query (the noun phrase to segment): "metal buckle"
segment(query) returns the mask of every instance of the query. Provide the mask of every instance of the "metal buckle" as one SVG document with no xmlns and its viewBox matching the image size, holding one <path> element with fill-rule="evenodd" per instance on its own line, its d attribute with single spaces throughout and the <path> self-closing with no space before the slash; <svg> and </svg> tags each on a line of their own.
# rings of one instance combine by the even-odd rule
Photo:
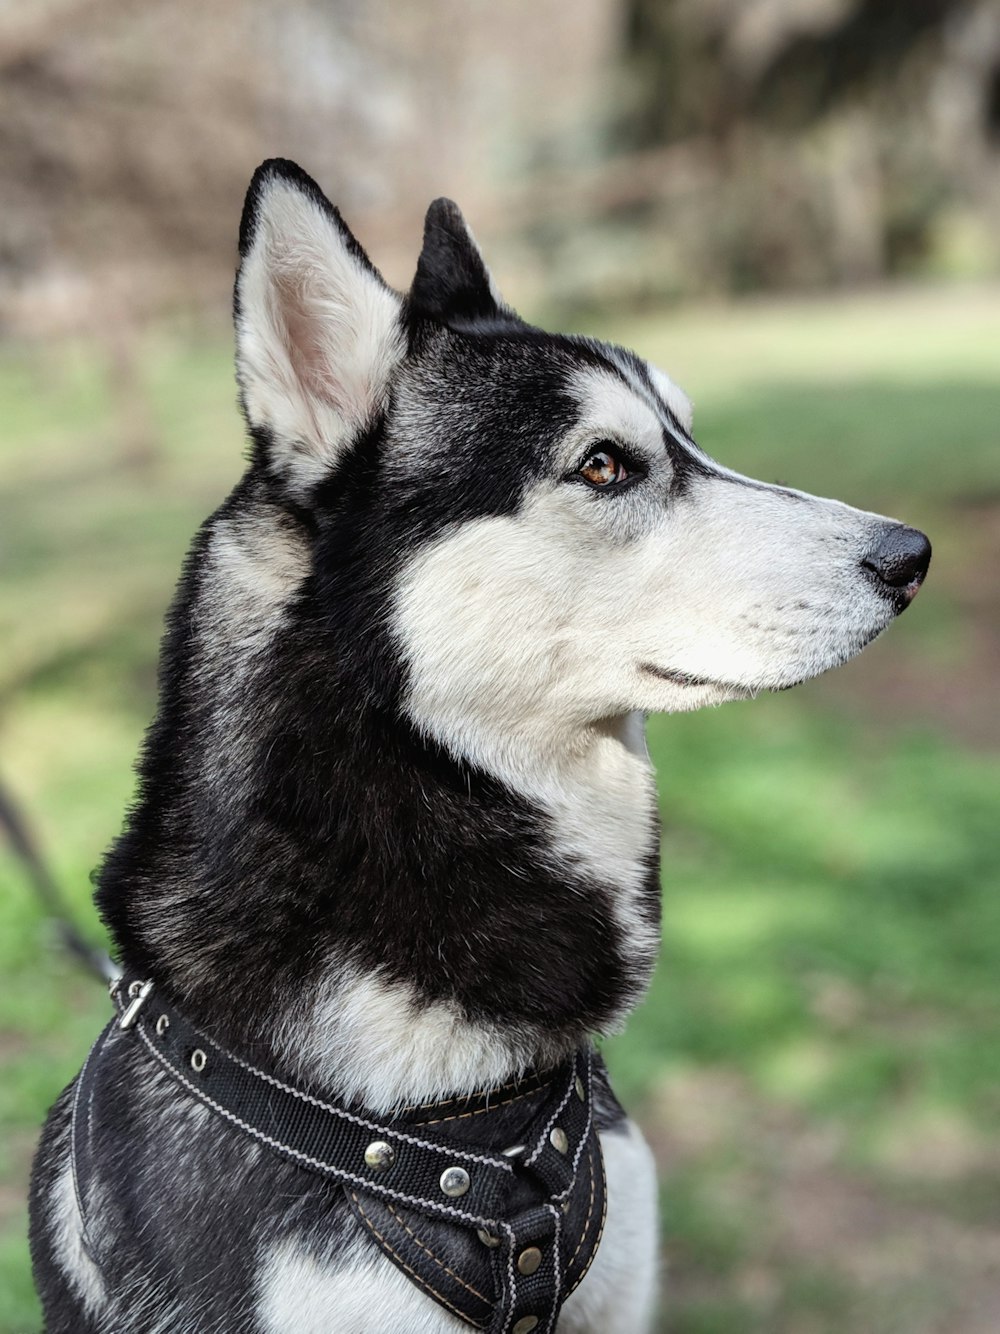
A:
<svg viewBox="0 0 1000 1334">
<path fill-rule="evenodd" d="M 133 981 L 130 985 L 128 991 L 130 1002 L 124 1010 L 118 1025 L 120 1030 L 126 1030 L 132 1027 L 155 987 L 151 979 L 144 982 Z"/>
</svg>

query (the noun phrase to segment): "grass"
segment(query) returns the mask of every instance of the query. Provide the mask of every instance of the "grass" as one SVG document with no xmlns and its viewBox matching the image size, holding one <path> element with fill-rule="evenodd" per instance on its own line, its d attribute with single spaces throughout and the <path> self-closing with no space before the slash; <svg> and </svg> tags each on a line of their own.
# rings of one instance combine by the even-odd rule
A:
<svg viewBox="0 0 1000 1334">
<path fill-rule="evenodd" d="M 698 310 L 624 323 L 610 332 L 670 369 L 693 395 L 700 441 L 729 465 L 896 514 L 929 529 L 936 546 L 930 582 L 911 612 L 855 664 L 793 693 L 650 725 L 664 806 L 664 954 L 647 1001 L 607 1051 L 621 1095 L 639 1112 L 662 1166 L 664 1237 L 670 1275 L 664 1329 L 674 1334 L 812 1334 L 837 1331 L 979 1334 L 1000 1326 L 992 1262 L 1000 1197 L 1000 1025 L 996 1003 L 1000 774 L 992 681 L 999 608 L 981 573 L 997 555 L 1000 305 L 974 292 L 947 291 Z M 90 349 L 66 350 L 41 363 L 22 348 L 0 356 L 3 599 L 0 605 L 0 775 L 29 811 L 76 914 L 96 938 L 88 880 L 129 799 L 132 760 L 151 708 L 159 623 L 190 533 L 236 477 L 241 447 L 227 347 L 165 334 L 148 340 L 141 371 L 155 437 L 149 452 L 124 446 L 101 364 Z M 0 1334 L 27 1334 L 40 1325 L 27 1271 L 23 1202 L 29 1152 L 45 1108 L 74 1073 L 108 1009 L 102 993 L 63 958 L 14 860 L 0 849 Z"/>
<path fill-rule="evenodd" d="M 959 1108 L 988 1134 L 1000 1129 L 1000 1056 L 995 1047 L 995 941 L 1000 933 L 1000 899 L 996 892 L 996 812 L 1000 805 L 1000 764 L 930 737 L 903 738 L 890 748 L 811 713 L 808 705 L 778 698 L 761 701 L 737 723 L 726 713 L 654 722 L 651 747 L 672 797 L 666 805 L 664 954 L 653 992 L 614 1053 L 623 1087 L 642 1093 L 650 1061 L 719 1061 L 752 1077 L 760 1089 L 817 1113 L 836 1113 L 849 1126 L 859 1148 L 886 1131 L 899 1112 L 894 1088 L 913 1106 Z"/>
</svg>

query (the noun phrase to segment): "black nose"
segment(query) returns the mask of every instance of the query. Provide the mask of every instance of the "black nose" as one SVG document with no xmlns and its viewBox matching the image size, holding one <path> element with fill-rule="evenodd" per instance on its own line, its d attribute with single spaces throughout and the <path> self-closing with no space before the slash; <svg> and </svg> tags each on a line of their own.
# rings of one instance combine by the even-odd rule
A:
<svg viewBox="0 0 1000 1334">
<path fill-rule="evenodd" d="M 926 574 L 931 556 L 931 544 L 923 533 L 900 524 L 890 524 L 879 530 L 874 546 L 862 560 L 862 565 L 892 588 L 916 591 Z"/>
</svg>

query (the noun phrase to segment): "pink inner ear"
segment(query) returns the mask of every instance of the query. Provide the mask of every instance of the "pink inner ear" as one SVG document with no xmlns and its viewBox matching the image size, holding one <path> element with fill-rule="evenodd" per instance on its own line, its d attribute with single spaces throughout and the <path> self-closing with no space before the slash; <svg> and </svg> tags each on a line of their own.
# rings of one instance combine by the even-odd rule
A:
<svg viewBox="0 0 1000 1334">
<path fill-rule="evenodd" d="M 277 312 L 282 337 L 291 369 L 307 402 L 313 398 L 338 410 L 343 406 L 336 393 L 336 382 L 329 356 L 329 350 L 324 341 L 321 313 L 324 303 L 307 290 L 308 276 L 286 270 L 275 274 L 274 283 Z"/>
</svg>

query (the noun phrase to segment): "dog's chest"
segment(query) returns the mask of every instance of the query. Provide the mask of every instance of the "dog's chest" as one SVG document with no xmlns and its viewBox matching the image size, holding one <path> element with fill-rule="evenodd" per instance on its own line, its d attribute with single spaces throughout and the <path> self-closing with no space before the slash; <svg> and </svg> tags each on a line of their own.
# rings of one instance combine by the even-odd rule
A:
<svg viewBox="0 0 1000 1334">
<path fill-rule="evenodd" d="M 355 1271 L 373 1270 L 372 1256 L 385 1256 L 415 1289 L 469 1325 L 499 1330 L 504 1311 L 523 1319 L 525 1309 L 565 1302 L 590 1269 L 605 1226 L 605 1176 L 598 1132 L 622 1135 L 625 1121 L 598 1060 L 582 1053 L 557 1071 L 473 1099 L 459 1098 L 410 1110 L 399 1153 L 413 1157 L 421 1135 L 455 1140 L 449 1151 L 469 1166 L 453 1204 L 436 1213 L 406 1193 L 421 1190 L 416 1159 L 396 1184 L 357 1180 L 357 1164 L 340 1183 L 344 1194 L 310 1171 L 288 1171 L 281 1150 L 269 1153 L 233 1128 L 234 1118 L 206 1115 L 233 1082 L 221 1071 L 215 1097 L 195 1095 L 188 1074 L 182 1080 L 195 1100 L 174 1098 L 171 1087 L 134 1060 L 138 1039 L 111 1027 L 88 1061 L 73 1104 L 71 1154 L 85 1248 L 120 1304 L 134 1296 L 146 1320 L 161 1319 L 153 1282 L 144 1295 L 132 1291 L 137 1274 L 164 1280 L 181 1271 L 201 1313 L 231 1311 L 235 1294 L 254 1288 L 265 1328 L 329 1328 L 329 1305 L 321 1324 L 313 1311 Z M 517 1141 L 505 1163 L 504 1205 L 491 1235 L 461 1212 L 470 1177 L 482 1176 L 499 1142 Z M 175 1012 L 169 1027 L 154 1031 L 162 1042 L 184 1023 Z M 397 1317 L 391 1325 L 337 1325 L 339 1329 L 403 1328 Z M 442 1329 L 418 1306 L 419 1328 Z M 187 1298 L 171 1310 L 171 1319 L 188 1318 Z M 139 1019 L 137 1029 L 147 1049 L 156 1040 Z M 468 1209 L 484 1207 L 472 1189 Z M 224 1230 L 227 1239 L 224 1254 L 215 1243 Z M 272 1106 L 266 1116 L 269 1128 L 278 1115 Z M 358 1236 L 366 1240 L 369 1254 L 357 1247 Z"/>
</svg>

